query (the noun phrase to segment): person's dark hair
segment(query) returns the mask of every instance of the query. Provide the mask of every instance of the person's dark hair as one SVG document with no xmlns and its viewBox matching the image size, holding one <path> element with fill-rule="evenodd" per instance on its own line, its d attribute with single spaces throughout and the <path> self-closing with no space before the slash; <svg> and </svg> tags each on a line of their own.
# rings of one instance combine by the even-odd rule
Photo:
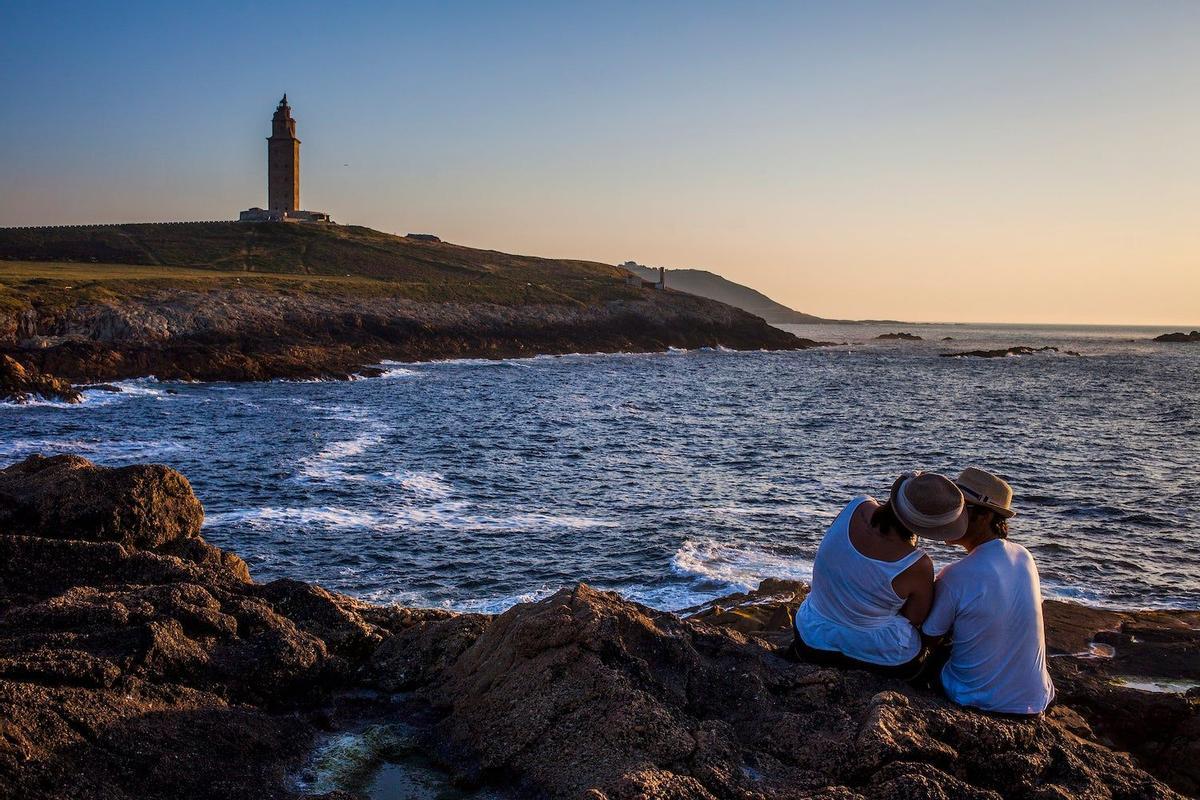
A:
<svg viewBox="0 0 1200 800">
<path fill-rule="evenodd" d="M 907 528 L 901 521 L 896 514 L 890 498 L 875 509 L 870 518 L 870 525 L 886 535 L 892 535 L 907 541 L 914 541 L 917 535 Z"/>
<path fill-rule="evenodd" d="M 990 527 L 994 535 L 1002 539 L 1006 539 L 1008 535 L 1008 520 L 1000 514 L 990 509 L 972 504 L 967 504 L 968 514 L 975 515 L 983 513 L 991 513 Z"/>
</svg>

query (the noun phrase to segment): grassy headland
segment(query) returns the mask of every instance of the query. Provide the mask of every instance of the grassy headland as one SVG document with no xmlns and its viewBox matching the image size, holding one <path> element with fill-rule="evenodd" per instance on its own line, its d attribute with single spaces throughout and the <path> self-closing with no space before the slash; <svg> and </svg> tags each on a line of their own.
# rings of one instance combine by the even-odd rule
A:
<svg viewBox="0 0 1200 800">
<path fill-rule="evenodd" d="M 593 262 L 528 257 L 390 235 L 362 227 L 218 222 L 0 229 L 0 348 L 27 364 L 80 380 L 105 380 L 154 373 L 160 377 L 248 379 L 344 374 L 376 359 L 527 355 L 545 352 L 640 350 L 722 345 L 734 348 L 795 348 L 807 344 L 731 306 L 678 292 L 663 292 L 629 285 L 625 269 Z"/>
</svg>

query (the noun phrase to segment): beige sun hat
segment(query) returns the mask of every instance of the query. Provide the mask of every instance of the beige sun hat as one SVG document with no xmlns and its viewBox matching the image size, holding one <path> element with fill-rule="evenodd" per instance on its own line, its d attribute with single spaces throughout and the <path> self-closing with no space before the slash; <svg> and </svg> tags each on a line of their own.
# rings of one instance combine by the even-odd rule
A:
<svg viewBox="0 0 1200 800">
<path fill-rule="evenodd" d="M 966 532 L 968 522 L 963 494 L 956 485 L 945 476 L 935 473 L 917 473 L 901 480 L 892 492 L 890 499 L 897 518 L 911 531 L 924 538 L 944 542 L 953 541 L 962 537 Z"/>
<path fill-rule="evenodd" d="M 1012 508 L 1013 491 L 1010 485 L 998 476 L 976 467 L 968 467 L 962 471 L 955 482 L 962 493 L 967 503 L 987 508 L 1006 518 L 1011 518 L 1016 513 Z"/>
</svg>

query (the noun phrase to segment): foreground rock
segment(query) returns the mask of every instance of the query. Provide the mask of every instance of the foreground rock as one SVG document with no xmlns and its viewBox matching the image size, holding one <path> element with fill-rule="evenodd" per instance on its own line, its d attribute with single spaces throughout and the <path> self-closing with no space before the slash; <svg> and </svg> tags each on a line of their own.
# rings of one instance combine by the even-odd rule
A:
<svg viewBox="0 0 1200 800">
<path fill-rule="evenodd" d="M 1025 356 L 1045 352 L 1060 352 L 1059 348 L 1052 346 L 1046 346 L 1035 348 L 1024 346 L 1016 346 L 1002 349 L 982 350 L 974 350 L 939 354 L 943 357 L 957 358 L 964 357 L 989 358 L 1000 358 L 1012 356 Z M 1081 356 L 1078 352 L 1067 350 L 1064 354 L 1070 356 Z"/>
<path fill-rule="evenodd" d="M 0 471 L 0 532 L 15 535 L 117 542 L 133 548 L 153 548 L 198 537 L 204 512 L 185 477 L 162 465 L 137 465 L 114 469 L 102 468 L 79 456 L 65 455 L 48 458 L 36 455 Z"/>
<path fill-rule="evenodd" d="M 1139 764 L 1187 795 L 1200 796 L 1200 699 L 1195 689 L 1190 692 L 1147 692 L 1120 685 L 1127 678 L 1174 679 L 1182 686 L 1200 685 L 1200 612 L 1185 611 L 1118 612 L 1047 600 L 1044 607 L 1050 666 L 1058 696 L 1047 717 L 1073 734 L 1116 750 L 1131 752 Z M 801 582 L 768 580 L 752 593 L 731 596 L 691 610 L 690 618 L 721 627 L 729 627 L 777 648 L 791 642 L 791 617 L 808 591 Z"/>
<path fill-rule="evenodd" d="M 82 395 L 68 381 L 28 368 L 9 356 L 0 355 L 0 402 L 8 402 L 24 404 L 36 399 L 74 403 L 82 402 Z"/>
<path fill-rule="evenodd" d="M 777 653 L 788 636 L 788 613 L 805 593 L 803 585 L 776 581 L 682 619 L 582 585 L 496 616 L 373 606 L 295 580 L 254 584 L 240 559 L 206 544 L 198 534 L 201 512 L 183 477 L 164 467 L 100 469 L 80 458 L 32 459 L 0 472 L 5 514 L 0 516 L 0 796 L 7 798 L 291 798 L 299 791 L 293 780 L 316 738 L 362 719 L 411 725 L 450 779 L 501 785 L 516 796 L 600 798 L 1169 798 L 1179 796 L 1117 749 L 1156 739 L 1157 761 L 1142 744 L 1137 758 L 1183 791 L 1195 792 L 1195 700 L 1178 696 L 1160 707 L 1139 706 L 1081 658 L 1055 659 L 1055 675 L 1071 706 L 1040 722 L 1000 720 L 954 707 L 934 696 L 866 673 L 790 663 Z M 1077 647 L 1097 624 L 1114 629 L 1118 651 L 1148 639 L 1188 674 L 1196 668 L 1188 617 L 1084 618 L 1047 614 L 1068 649 Z"/>
<path fill-rule="evenodd" d="M 1154 341 L 1174 343 L 1200 342 L 1200 331 L 1194 330 L 1189 333 L 1177 332 L 1164 334 L 1154 337 Z"/>
</svg>

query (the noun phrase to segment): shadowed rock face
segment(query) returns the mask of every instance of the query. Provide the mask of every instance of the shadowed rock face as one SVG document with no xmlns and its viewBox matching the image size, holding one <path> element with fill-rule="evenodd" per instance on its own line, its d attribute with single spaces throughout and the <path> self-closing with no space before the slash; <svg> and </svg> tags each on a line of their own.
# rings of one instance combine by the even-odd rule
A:
<svg viewBox="0 0 1200 800">
<path fill-rule="evenodd" d="M 518 606 L 498 617 L 446 672 L 437 691 L 450 710 L 440 728 L 445 740 L 475 756 L 481 771 L 521 777 L 530 789 L 557 797 L 865 797 L 869 798 L 1170 797 L 1172 792 L 1136 768 L 1128 757 L 1076 738 L 1056 722 L 1011 721 L 970 712 L 924 692 L 862 672 L 791 663 L 777 655 L 766 640 L 639 607 L 611 594 L 580 586 L 536 604 Z"/>
<path fill-rule="evenodd" d="M 82 395 L 68 381 L 27 368 L 9 356 L 0 355 L 0 402 L 9 402 L 24 404 L 34 399 L 38 399 L 76 403 L 82 401 Z"/>
<path fill-rule="evenodd" d="M 0 353 L 8 352 L 46 372 L 83 383 L 153 375 L 160 379 L 248 381 L 276 378 L 345 377 L 381 360 L 416 361 L 461 357 L 510 358 L 548 353 L 665 351 L 670 347 L 688 348 L 725 346 L 734 349 L 795 349 L 816 346 L 736 308 L 677 292 L 647 292 L 646 298 L 591 305 L 492 305 L 481 303 L 424 303 L 400 298 L 345 295 L 275 294 L 243 288 L 222 288 L 204 292 L 178 289 L 102 304 L 85 304 L 62 309 L 31 311 L 22 338 L 0 309 Z"/>
<path fill-rule="evenodd" d="M 1194 330 L 1189 333 L 1180 332 L 1176 332 L 1164 334 L 1154 337 L 1154 341 L 1176 343 L 1200 342 L 1200 330 Z"/>
<path fill-rule="evenodd" d="M 775 654 L 804 586 L 779 580 L 684 620 L 582 585 L 496 616 L 370 605 L 293 579 L 254 584 L 240 559 L 207 544 L 197 534 L 202 511 L 182 476 L 162 466 L 110 470 L 70 457 L 28 460 L 0 473 L 8 515 L 0 515 L 0 798 L 295 798 L 291 779 L 318 730 L 353 721 L 347 708 L 385 722 L 401 713 L 391 694 L 400 691 L 419 708 L 430 751 L 460 780 L 497 782 L 530 796 L 606 798 L 1170 798 L 1178 795 L 1106 745 L 1161 736 L 1161 759 L 1138 756 L 1189 792 L 1187 765 L 1168 765 L 1196 755 L 1195 700 L 1176 697 L 1157 706 L 1134 706 L 1123 689 L 1112 696 L 1083 660 L 1054 674 L 1073 705 L 1040 722 L 1001 720 L 955 707 L 931 694 L 861 672 L 792 663 Z M 1048 613 L 1070 648 L 1113 620 L 1072 618 Z M 1126 615 L 1124 623 L 1183 635 L 1187 620 Z M 1176 641 L 1170 644 L 1186 672 L 1189 657 Z"/>
<path fill-rule="evenodd" d="M 78 456 L 62 455 L 50 458 L 34 455 L 22 462 L 0 471 L 0 529 L 10 534 L 116 542 L 138 548 L 153 548 L 169 543 L 198 536 L 204 512 L 188 482 L 181 474 L 162 465 L 138 465 L 115 469 L 101 468 Z"/>
</svg>

